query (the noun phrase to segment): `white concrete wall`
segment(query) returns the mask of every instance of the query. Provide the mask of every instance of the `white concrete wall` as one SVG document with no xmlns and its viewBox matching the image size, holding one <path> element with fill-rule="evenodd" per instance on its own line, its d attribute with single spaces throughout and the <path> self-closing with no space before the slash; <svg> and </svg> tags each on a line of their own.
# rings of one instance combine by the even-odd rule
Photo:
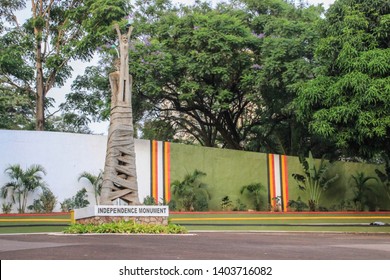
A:
<svg viewBox="0 0 390 280">
<path fill-rule="evenodd" d="M 33 164 L 40 164 L 46 169 L 47 174 L 44 178 L 49 187 L 53 192 L 60 202 L 75 195 L 77 191 L 84 187 L 88 190 L 88 200 L 93 204 L 95 200 L 92 188 L 85 179 L 78 182 L 79 175 L 85 171 L 96 174 L 104 168 L 104 164 L 107 141 L 107 136 L 51 132 L 23 131 L 0 130 L 0 187 L 11 180 L 4 171 L 10 164 L 20 164 L 22 168 L 26 168 Z M 142 202 L 145 196 L 150 195 L 150 141 L 136 139 L 135 143 L 137 171 L 140 201 Z M 35 194 L 30 196 L 27 206 L 39 195 L 39 191 Z M 55 211 L 60 211 L 60 203 L 57 203 Z M 0 198 L 0 207 L 4 200 Z M 14 213 L 16 210 L 16 206 L 14 206 Z"/>
</svg>

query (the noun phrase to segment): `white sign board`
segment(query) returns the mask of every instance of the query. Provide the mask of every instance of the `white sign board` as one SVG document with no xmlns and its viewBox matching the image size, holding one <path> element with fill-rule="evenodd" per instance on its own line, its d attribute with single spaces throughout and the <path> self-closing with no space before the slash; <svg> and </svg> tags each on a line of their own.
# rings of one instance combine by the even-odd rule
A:
<svg viewBox="0 0 390 280">
<path fill-rule="evenodd" d="M 84 218 L 96 216 L 116 216 L 116 217 L 120 216 L 127 217 L 125 216 L 138 217 L 142 216 L 145 217 L 149 216 L 160 217 L 165 217 L 169 216 L 169 206 L 147 206 L 143 205 L 133 206 L 125 206 L 103 205 L 96 205 L 94 206 L 88 207 L 80 209 L 75 209 L 75 220 L 79 219 Z"/>
</svg>

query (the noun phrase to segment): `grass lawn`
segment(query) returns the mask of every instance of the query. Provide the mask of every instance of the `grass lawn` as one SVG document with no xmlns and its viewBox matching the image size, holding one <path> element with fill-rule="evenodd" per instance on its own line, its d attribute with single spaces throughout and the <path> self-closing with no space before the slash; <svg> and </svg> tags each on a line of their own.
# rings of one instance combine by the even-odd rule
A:
<svg viewBox="0 0 390 280">
<path fill-rule="evenodd" d="M 358 212 L 334 213 L 330 212 L 322 213 L 300 213 L 296 212 L 292 213 L 238 212 L 183 213 L 174 212 L 170 214 L 170 220 L 172 223 L 184 226 L 188 231 L 205 230 L 211 230 L 216 231 L 221 230 L 244 231 L 281 231 L 346 232 L 375 233 L 390 233 L 390 212 Z M 0 215 L 0 234 L 17 233 L 62 232 L 70 223 L 70 213 L 54 213 L 47 215 L 26 214 L 4 215 Z M 388 224 L 384 226 L 372 226 L 369 224 L 378 221 Z"/>
<path fill-rule="evenodd" d="M 0 215 L 0 234 L 15 233 L 31 233 L 54 232 L 62 232 L 70 223 L 70 213 L 54 213 L 52 214 L 12 214 Z"/>
<path fill-rule="evenodd" d="M 177 224 L 184 226 L 189 230 L 225 230 L 248 231 L 252 230 L 261 231 L 302 231 L 363 232 L 381 232 L 390 233 L 390 226 L 372 226 L 369 224 L 378 221 L 390 224 L 390 212 L 348 213 L 259 213 L 236 212 L 227 213 L 171 213 L 170 218 L 171 222 Z"/>
</svg>

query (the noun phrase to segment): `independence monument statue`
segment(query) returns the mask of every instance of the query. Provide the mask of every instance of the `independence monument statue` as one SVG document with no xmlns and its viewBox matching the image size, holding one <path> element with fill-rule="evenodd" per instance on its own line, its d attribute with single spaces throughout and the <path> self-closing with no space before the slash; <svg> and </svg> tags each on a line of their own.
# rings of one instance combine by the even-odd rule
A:
<svg viewBox="0 0 390 280">
<path fill-rule="evenodd" d="M 138 189 L 136 169 L 136 162 L 134 142 L 134 135 L 131 98 L 132 96 L 132 77 L 129 73 L 129 60 L 128 55 L 130 38 L 133 28 L 130 23 L 127 26 L 127 34 L 122 34 L 118 25 L 119 24 L 115 24 L 115 28 L 119 39 L 119 57 L 115 64 L 117 70 L 109 75 L 109 79 L 112 91 L 111 100 L 110 125 L 109 127 L 106 156 L 100 205 L 113 205 L 118 198 L 129 205 L 139 205 Z"/>
</svg>

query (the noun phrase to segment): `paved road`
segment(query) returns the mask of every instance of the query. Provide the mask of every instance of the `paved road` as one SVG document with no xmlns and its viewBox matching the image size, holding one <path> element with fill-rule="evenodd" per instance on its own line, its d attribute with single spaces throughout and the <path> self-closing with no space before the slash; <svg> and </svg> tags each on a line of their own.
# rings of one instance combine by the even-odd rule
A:
<svg viewBox="0 0 390 280">
<path fill-rule="evenodd" d="M 246 233 L 230 232 L 200 232 L 187 235 L 75 235 L 49 234 L 17 235 L 0 235 L 0 260 L 31 260 L 35 259 L 42 260 L 128 260 L 132 259 L 147 260 L 151 259 L 184 260 L 206 260 L 211 259 L 226 260 L 230 259 L 243 260 L 336 260 L 340 259 L 349 260 L 373 260 L 377 259 L 390 260 L 390 234 L 351 234 L 317 233 L 270 233 L 250 232 Z"/>
</svg>

